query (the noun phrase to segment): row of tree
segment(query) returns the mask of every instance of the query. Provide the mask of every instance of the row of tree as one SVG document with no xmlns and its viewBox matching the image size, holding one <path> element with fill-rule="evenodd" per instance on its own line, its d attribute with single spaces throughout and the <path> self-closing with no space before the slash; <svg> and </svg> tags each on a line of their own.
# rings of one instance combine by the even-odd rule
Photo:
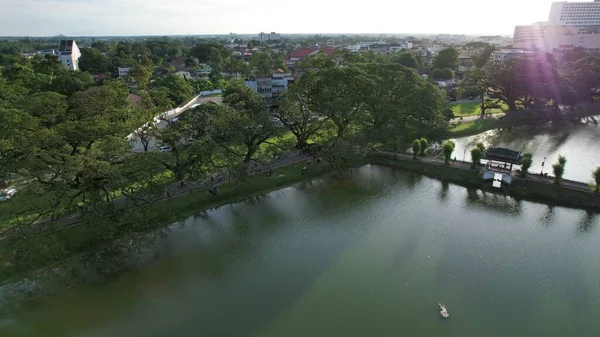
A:
<svg viewBox="0 0 600 337">
<path fill-rule="evenodd" d="M 56 261 L 83 248 L 55 230 L 65 215 L 77 213 L 88 230 L 94 231 L 94 241 L 106 242 L 151 222 L 152 203 L 172 181 L 199 181 L 216 172 L 228 170 L 241 182 L 251 161 L 264 160 L 273 153 L 287 150 L 286 143 L 277 137 L 289 130 L 295 137 L 295 147 L 304 151 L 321 150 L 321 155 L 336 168 L 344 168 L 352 156 L 373 145 L 380 144 L 401 148 L 415 137 L 442 138 L 448 125 L 445 94 L 410 69 L 395 63 L 349 63 L 344 67 L 333 66 L 307 72 L 282 98 L 280 107 L 273 111 L 267 109 L 261 96 L 245 86 L 241 80 L 229 81 L 223 94 L 223 104 L 204 104 L 186 113 L 165 129 L 158 129 L 151 123 L 169 104 L 178 102 L 176 86 L 167 82 L 177 78 L 168 76 L 145 89 L 137 91 L 141 98 L 140 104 L 133 104 L 129 96 L 130 92 L 122 81 L 110 80 L 95 84 L 85 72 L 69 72 L 53 60 L 32 59 L 29 65 L 15 65 L 2 69 L 0 80 L 0 176 L 17 176 L 21 183 L 19 192 L 11 202 L 12 230 L 3 234 L 20 239 L 14 241 L 15 264 L 36 265 L 48 260 Z M 132 153 L 129 134 L 135 130 L 139 139 L 153 137 L 172 148 L 171 152 L 150 152 Z M 79 76 L 88 79 L 80 83 Z"/>
<path fill-rule="evenodd" d="M 576 48 L 567 52 L 558 59 L 551 54 L 541 54 L 533 57 L 511 59 L 500 62 L 490 62 L 480 68 L 474 68 L 467 72 L 461 84 L 460 93 L 462 97 L 477 96 L 481 98 L 481 113 L 485 114 L 487 110 L 505 105 L 509 112 L 523 111 L 554 112 L 560 111 L 561 107 L 573 109 L 579 105 L 594 103 L 598 99 L 600 84 L 600 58 L 596 55 L 580 48 Z"/>
</svg>

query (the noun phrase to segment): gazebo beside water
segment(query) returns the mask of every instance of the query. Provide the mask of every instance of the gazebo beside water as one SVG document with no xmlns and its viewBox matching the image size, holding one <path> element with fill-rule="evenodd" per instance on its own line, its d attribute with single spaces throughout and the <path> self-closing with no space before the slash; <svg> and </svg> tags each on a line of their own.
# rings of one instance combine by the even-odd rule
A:
<svg viewBox="0 0 600 337">
<path fill-rule="evenodd" d="M 505 148 L 489 148 L 484 153 L 483 159 L 487 160 L 483 176 L 484 181 L 492 181 L 492 186 L 499 189 L 503 183 L 510 185 L 512 181 L 512 176 L 517 171 L 513 169 L 515 165 L 521 166 L 521 152 L 515 151 Z"/>
</svg>

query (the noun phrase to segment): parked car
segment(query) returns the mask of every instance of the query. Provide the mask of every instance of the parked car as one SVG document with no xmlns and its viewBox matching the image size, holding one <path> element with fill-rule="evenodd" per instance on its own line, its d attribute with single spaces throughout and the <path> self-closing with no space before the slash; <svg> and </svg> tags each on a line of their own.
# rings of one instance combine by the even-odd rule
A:
<svg viewBox="0 0 600 337">
<path fill-rule="evenodd" d="M 0 192 L 0 201 L 6 201 L 12 198 L 16 192 L 16 189 L 12 188 Z"/>
<path fill-rule="evenodd" d="M 172 147 L 170 146 L 163 146 L 159 148 L 159 151 L 162 152 L 170 152 L 172 151 Z"/>
</svg>

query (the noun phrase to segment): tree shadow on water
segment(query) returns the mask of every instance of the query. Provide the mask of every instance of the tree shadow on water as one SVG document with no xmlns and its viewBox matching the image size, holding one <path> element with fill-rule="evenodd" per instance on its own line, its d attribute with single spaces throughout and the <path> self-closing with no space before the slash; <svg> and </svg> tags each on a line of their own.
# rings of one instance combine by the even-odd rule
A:
<svg viewBox="0 0 600 337">
<path fill-rule="evenodd" d="M 449 182 L 447 181 L 442 180 L 441 182 L 441 186 L 439 196 L 439 200 L 442 201 L 446 201 L 448 196 L 449 186 Z"/>
<path fill-rule="evenodd" d="M 597 219 L 596 214 L 596 213 L 590 211 L 586 211 L 584 215 L 580 221 L 578 222 L 577 227 L 578 231 L 582 233 L 588 233 L 592 231 L 595 225 L 596 219 Z"/>
<path fill-rule="evenodd" d="M 539 221 L 542 225 L 543 227 L 547 227 L 551 224 L 554 219 L 555 215 L 554 210 L 554 206 L 552 205 L 548 205 L 546 211 L 540 216 Z"/>
</svg>

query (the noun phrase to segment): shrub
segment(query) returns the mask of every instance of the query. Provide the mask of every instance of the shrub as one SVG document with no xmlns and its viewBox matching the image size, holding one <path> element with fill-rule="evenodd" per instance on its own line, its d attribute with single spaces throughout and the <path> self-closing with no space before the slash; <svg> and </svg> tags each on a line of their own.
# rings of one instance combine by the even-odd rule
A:
<svg viewBox="0 0 600 337">
<path fill-rule="evenodd" d="M 418 141 L 420 141 L 420 154 L 421 156 L 425 156 L 426 154 L 425 152 L 428 146 L 428 142 L 426 138 L 422 138 Z"/>
<path fill-rule="evenodd" d="M 565 166 L 567 161 L 565 157 L 561 155 L 559 155 L 557 163 L 556 163 L 552 165 L 555 178 L 555 182 L 556 184 L 560 184 L 560 180 L 561 181 L 565 171 Z"/>
<path fill-rule="evenodd" d="M 482 153 L 482 154 L 484 153 L 486 149 L 484 144 L 481 142 L 480 142 L 476 144 L 476 148 L 478 148 Z"/>
<path fill-rule="evenodd" d="M 600 192 L 600 166 L 593 171 L 592 175 L 594 179 L 595 183 L 595 192 Z"/>
<path fill-rule="evenodd" d="M 524 177 L 527 175 L 529 169 L 532 165 L 532 154 L 530 153 L 524 153 L 521 160 L 521 176 Z"/>
<path fill-rule="evenodd" d="M 419 154 L 420 150 L 421 144 L 420 140 L 416 139 L 418 140 L 414 140 L 412 144 L 413 155 L 413 159 L 416 159 L 418 154 Z"/>
<path fill-rule="evenodd" d="M 445 160 L 445 164 L 448 165 L 450 164 L 451 155 L 455 148 L 455 143 L 451 141 L 448 141 L 444 143 L 442 148 Z"/>
<path fill-rule="evenodd" d="M 472 168 L 476 168 L 480 163 L 480 162 L 483 157 L 483 153 L 480 148 L 476 147 L 471 150 L 472 164 Z"/>
<path fill-rule="evenodd" d="M 565 169 L 564 166 L 559 163 L 556 163 L 552 165 L 552 166 L 555 178 L 555 184 L 560 184 L 560 182 L 562 179 L 563 174 Z"/>
</svg>

